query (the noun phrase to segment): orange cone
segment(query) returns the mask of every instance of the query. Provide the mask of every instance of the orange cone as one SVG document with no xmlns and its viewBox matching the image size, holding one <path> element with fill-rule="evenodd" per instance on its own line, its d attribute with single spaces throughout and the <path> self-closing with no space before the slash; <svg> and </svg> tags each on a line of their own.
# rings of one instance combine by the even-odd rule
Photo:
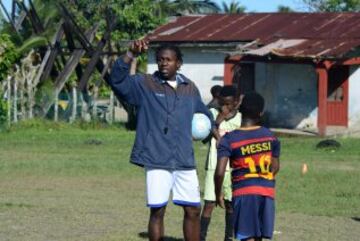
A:
<svg viewBox="0 0 360 241">
<path fill-rule="evenodd" d="M 306 163 L 305 162 L 302 166 L 302 173 L 301 171 L 302 175 L 305 175 L 308 171 L 308 167 Z"/>
</svg>

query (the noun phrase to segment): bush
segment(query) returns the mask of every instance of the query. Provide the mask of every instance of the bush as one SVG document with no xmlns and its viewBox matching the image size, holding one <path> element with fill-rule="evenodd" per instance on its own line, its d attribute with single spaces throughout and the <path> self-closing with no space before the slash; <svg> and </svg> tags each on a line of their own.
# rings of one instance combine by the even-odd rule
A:
<svg viewBox="0 0 360 241">
<path fill-rule="evenodd" d="M 3 126 L 7 121 L 7 113 L 8 109 L 7 102 L 5 99 L 1 98 L 0 99 L 0 126 Z M 0 94 L 1 96 L 1 91 Z"/>
</svg>

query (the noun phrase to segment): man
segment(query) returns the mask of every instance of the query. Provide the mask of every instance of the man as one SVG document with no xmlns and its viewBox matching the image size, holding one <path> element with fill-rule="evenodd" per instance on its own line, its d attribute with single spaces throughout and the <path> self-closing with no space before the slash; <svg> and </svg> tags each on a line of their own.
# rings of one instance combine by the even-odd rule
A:
<svg viewBox="0 0 360 241">
<path fill-rule="evenodd" d="M 183 225 L 184 239 L 188 241 L 198 241 L 200 234 L 200 203 L 199 184 L 195 166 L 191 132 L 191 121 L 195 112 L 205 113 L 213 121 L 212 116 L 202 101 L 198 90 L 193 82 L 177 72 L 182 64 L 182 55 L 179 49 L 175 46 L 168 45 L 159 47 L 156 52 L 156 59 L 158 66 L 158 71 L 151 75 L 138 74 L 134 75 L 129 74 L 130 64 L 135 57 L 148 49 L 148 43 L 144 40 L 136 40 L 131 45 L 127 53 L 116 61 L 112 70 L 110 85 L 115 93 L 129 103 L 137 106 L 138 113 L 136 137 L 131 156 L 131 162 L 145 168 L 146 174 L 147 204 L 150 208 L 150 217 L 148 226 L 149 240 L 154 241 L 164 240 L 164 227 L 163 220 L 169 196 L 172 190 L 174 203 L 183 207 L 184 211 L 184 220 Z"/>
</svg>

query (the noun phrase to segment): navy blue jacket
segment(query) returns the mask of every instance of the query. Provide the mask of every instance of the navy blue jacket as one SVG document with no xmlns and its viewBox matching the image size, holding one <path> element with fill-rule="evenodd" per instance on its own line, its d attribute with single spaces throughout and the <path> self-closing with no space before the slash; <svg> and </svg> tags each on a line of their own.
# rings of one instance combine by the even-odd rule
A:
<svg viewBox="0 0 360 241">
<path fill-rule="evenodd" d="M 131 162 L 135 164 L 149 168 L 155 168 L 171 170 L 188 170 L 195 169 L 195 164 L 194 153 L 192 144 L 191 125 L 193 114 L 199 112 L 206 114 L 214 124 L 212 115 L 202 101 L 198 90 L 194 83 L 182 75 L 178 74 L 177 79 L 178 84 L 175 90 L 165 82 L 167 81 L 161 80 L 157 71 L 152 75 L 137 74 L 135 75 L 129 75 L 129 71 L 130 65 L 123 62 L 121 57 L 115 63 L 112 69 L 110 85 L 115 93 L 121 98 L 131 104 L 137 106 L 137 122 L 136 137 L 131 156 Z"/>
</svg>

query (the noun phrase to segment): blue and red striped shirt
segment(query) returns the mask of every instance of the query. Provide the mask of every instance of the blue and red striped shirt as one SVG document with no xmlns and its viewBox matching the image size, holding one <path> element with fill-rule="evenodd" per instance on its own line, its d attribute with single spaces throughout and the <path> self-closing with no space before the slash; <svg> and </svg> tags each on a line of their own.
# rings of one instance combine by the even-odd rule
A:
<svg viewBox="0 0 360 241">
<path fill-rule="evenodd" d="M 230 165 L 232 169 L 232 182 L 233 196 L 250 195 L 260 195 L 274 198 L 275 194 L 275 179 L 271 171 L 272 157 L 278 158 L 280 155 L 280 143 L 279 141 L 270 130 L 264 127 L 254 127 L 235 130 L 226 134 L 221 140 L 218 147 L 218 158 L 227 157 L 230 159 Z"/>
</svg>

